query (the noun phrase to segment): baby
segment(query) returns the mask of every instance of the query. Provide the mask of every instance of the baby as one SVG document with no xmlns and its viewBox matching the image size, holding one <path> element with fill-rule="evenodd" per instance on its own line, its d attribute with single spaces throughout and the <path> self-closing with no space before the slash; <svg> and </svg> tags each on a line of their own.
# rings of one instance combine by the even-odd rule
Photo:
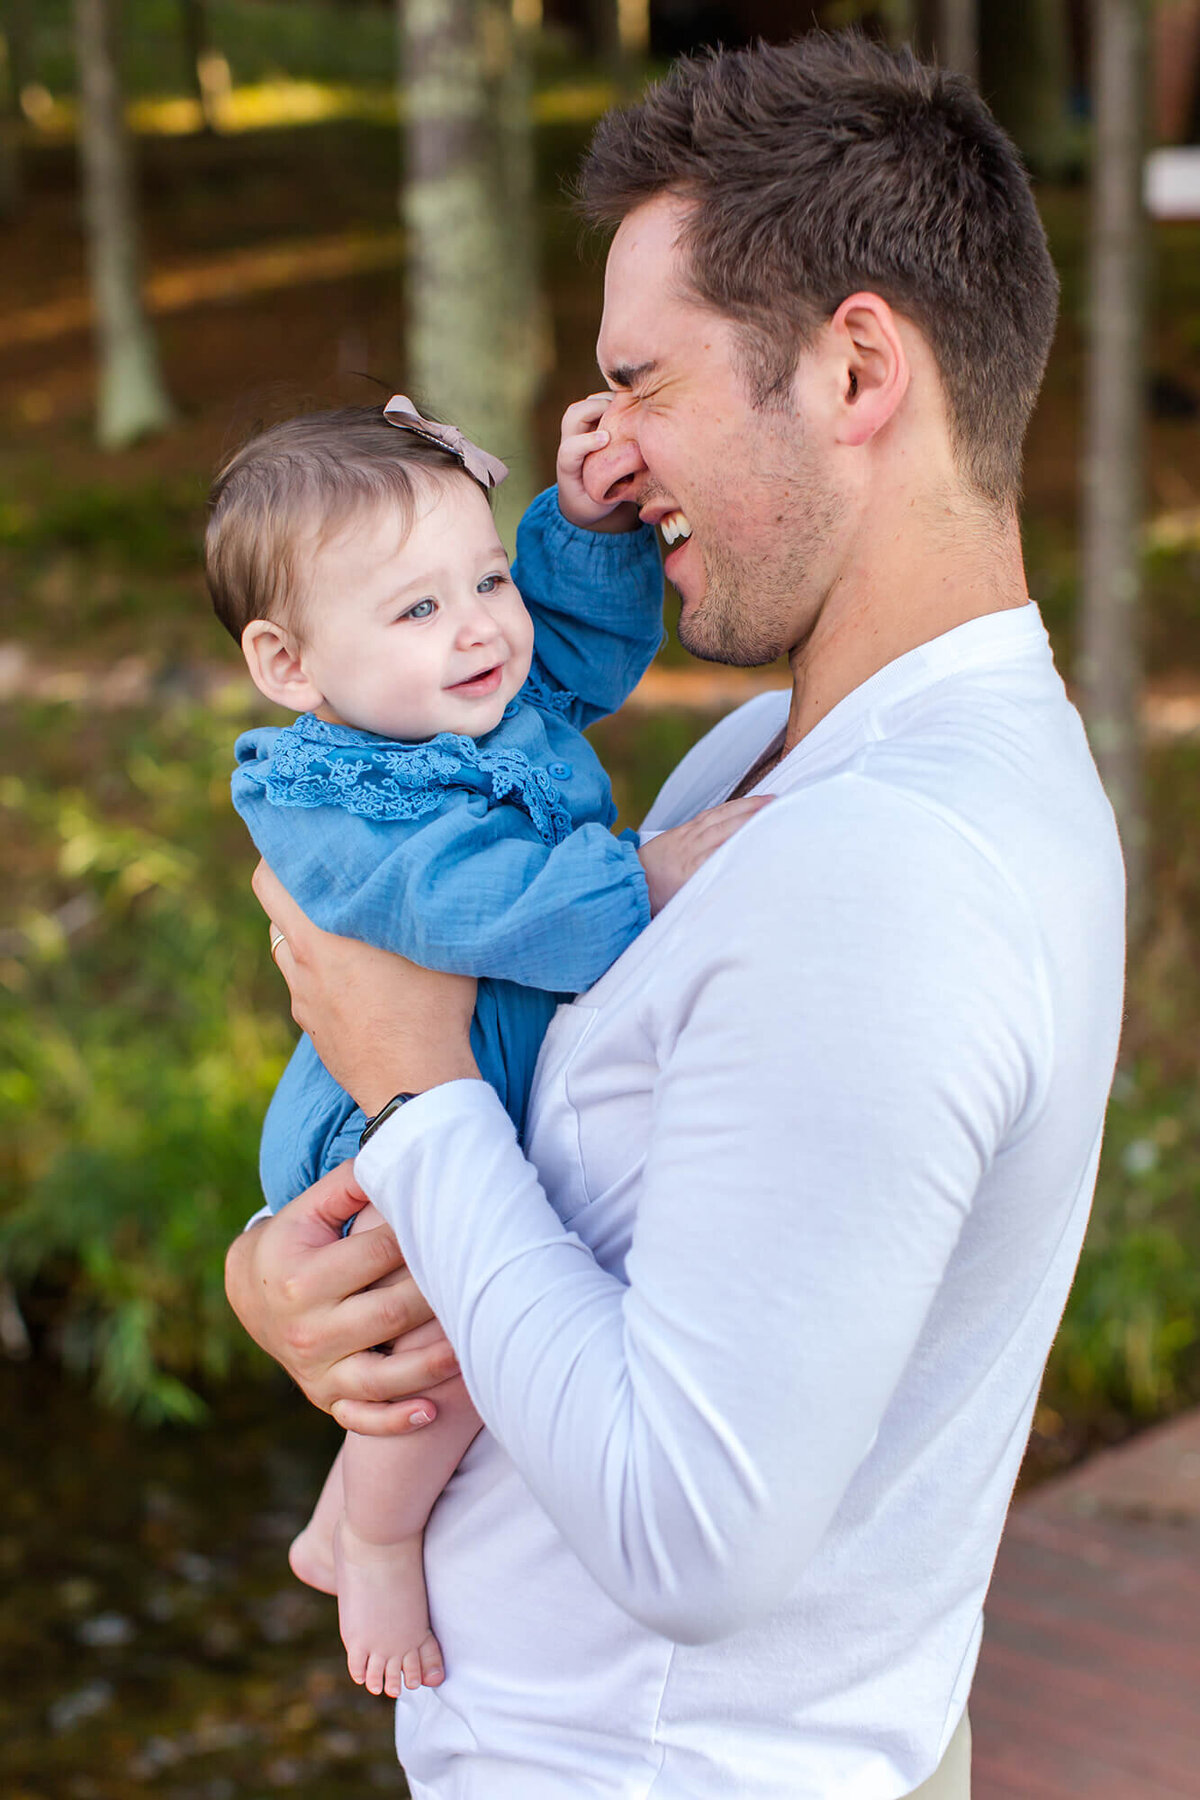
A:
<svg viewBox="0 0 1200 1800">
<path fill-rule="evenodd" d="M 611 787 L 581 728 L 621 705 L 661 643 L 662 578 L 655 535 L 627 502 L 591 500 L 581 481 L 586 457 L 609 440 L 601 422 L 610 396 L 593 395 L 564 414 L 556 481 L 524 514 L 512 572 L 492 521 L 488 493 L 507 471 L 453 428 L 421 417 L 403 395 L 381 408 L 348 408 L 284 422 L 251 441 L 224 466 L 212 488 L 205 568 L 217 615 L 239 642 L 259 691 L 300 715 L 290 727 L 257 729 L 239 738 L 232 797 L 265 860 L 317 925 L 401 953 L 426 966 L 480 978 L 471 1039 L 478 1064 L 521 1131 L 538 1047 L 557 1002 L 591 986 L 700 864 L 763 802 L 730 802 L 640 846 L 635 833 L 614 836 Z M 348 1433 L 310 1522 L 291 1547 L 291 1567 L 304 1582 L 336 1595 L 351 1677 L 376 1694 L 442 1682 L 443 1658 L 429 1621 L 422 1562 L 423 1533 L 430 1509 L 481 1425 L 460 1378 L 437 1388 L 438 1417 L 416 1436 L 389 1440 Z M 269 1107 L 260 1153 L 264 1193 L 274 1211 L 355 1152 L 370 1123 L 330 1076 L 303 1037 Z M 368 1206 L 354 1224 L 382 1222 Z"/>
</svg>

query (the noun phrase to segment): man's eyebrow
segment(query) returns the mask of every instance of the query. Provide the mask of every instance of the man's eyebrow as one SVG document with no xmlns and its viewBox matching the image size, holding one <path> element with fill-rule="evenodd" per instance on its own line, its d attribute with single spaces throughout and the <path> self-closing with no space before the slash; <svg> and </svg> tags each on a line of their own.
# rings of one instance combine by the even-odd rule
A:
<svg viewBox="0 0 1200 1800">
<path fill-rule="evenodd" d="M 636 366 L 619 365 L 610 370 L 604 371 L 606 378 L 614 388 L 630 389 L 652 372 L 657 366 L 656 361 L 652 359 Z"/>
</svg>

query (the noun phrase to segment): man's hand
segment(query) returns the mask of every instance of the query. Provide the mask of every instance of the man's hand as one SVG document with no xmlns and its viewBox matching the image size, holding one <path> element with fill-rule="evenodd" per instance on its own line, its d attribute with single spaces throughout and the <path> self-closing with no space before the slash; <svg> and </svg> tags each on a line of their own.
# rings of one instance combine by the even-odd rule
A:
<svg viewBox="0 0 1200 1800">
<path fill-rule="evenodd" d="M 770 794 L 740 798 L 705 810 L 683 825 L 655 834 L 638 852 L 647 880 L 651 913 L 653 917 L 705 861 L 744 824 L 774 798 Z"/>
<path fill-rule="evenodd" d="M 330 1413 L 346 1428 L 374 1435 L 401 1434 L 430 1422 L 438 1408 L 427 1392 L 458 1372 L 454 1354 L 405 1266 L 394 1236 L 386 1226 L 341 1236 L 342 1226 L 368 1203 L 347 1161 L 274 1216 L 237 1237 L 226 1260 L 226 1290 L 232 1308 L 251 1337 L 288 1372 L 313 1404 Z M 381 1356 L 372 1346 L 392 1342 L 391 1352 Z"/>
<path fill-rule="evenodd" d="M 396 954 L 320 930 L 307 918 L 264 862 L 260 862 L 253 877 L 254 892 L 271 920 L 274 958 L 290 989 L 293 1018 L 307 1032 L 328 1072 L 370 1117 L 398 1092 L 419 1092 L 454 1079 L 480 1078 L 468 1039 L 477 990 L 474 979 L 426 970 Z"/>
<path fill-rule="evenodd" d="M 614 396 L 606 391 L 572 404 L 563 415 L 556 471 L 559 508 L 564 517 L 575 525 L 598 531 L 623 532 L 634 529 L 638 523 L 637 507 L 628 502 L 600 502 L 593 499 L 583 486 L 582 471 L 588 457 L 609 444 L 610 434 L 598 425 Z"/>
</svg>

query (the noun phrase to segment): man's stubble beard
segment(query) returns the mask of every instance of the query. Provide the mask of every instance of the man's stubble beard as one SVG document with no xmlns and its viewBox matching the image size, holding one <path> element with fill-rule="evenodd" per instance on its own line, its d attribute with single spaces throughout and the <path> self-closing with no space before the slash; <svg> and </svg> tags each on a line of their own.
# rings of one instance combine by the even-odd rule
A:
<svg viewBox="0 0 1200 1800">
<path fill-rule="evenodd" d="M 696 658 L 736 667 L 763 667 L 794 651 L 807 639 L 820 613 L 823 593 L 812 591 L 818 570 L 827 559 L 828 546 L 844 509 L 840 498 L 807 467 L 787 487 L 780 528 L 784 540 L 775 554 L 741 557 L 723 545 L 710 543 L 700 551 L 706 577 L 703 598 L 681 613 L 676 633 L 682 646 Z"/>
</svg>

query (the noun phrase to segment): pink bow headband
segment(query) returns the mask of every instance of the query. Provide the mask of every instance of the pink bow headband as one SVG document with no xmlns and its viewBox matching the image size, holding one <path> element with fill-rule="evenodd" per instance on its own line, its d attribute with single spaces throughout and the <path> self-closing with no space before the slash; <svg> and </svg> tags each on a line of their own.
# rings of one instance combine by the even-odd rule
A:
<svg viewBox="0 0 1200 1800">
<path fill-rule="evenodd" d="M 458 457 L 467 473 L 488 490 L 504 481 L 509 472 L 505 464 L 472 442 L 457 427 L 425 419 L 417 412 L 408 396 L 396 394 L 383 407 L 384 418 L 391 424 L 442 445 Z"/>
</svg>

